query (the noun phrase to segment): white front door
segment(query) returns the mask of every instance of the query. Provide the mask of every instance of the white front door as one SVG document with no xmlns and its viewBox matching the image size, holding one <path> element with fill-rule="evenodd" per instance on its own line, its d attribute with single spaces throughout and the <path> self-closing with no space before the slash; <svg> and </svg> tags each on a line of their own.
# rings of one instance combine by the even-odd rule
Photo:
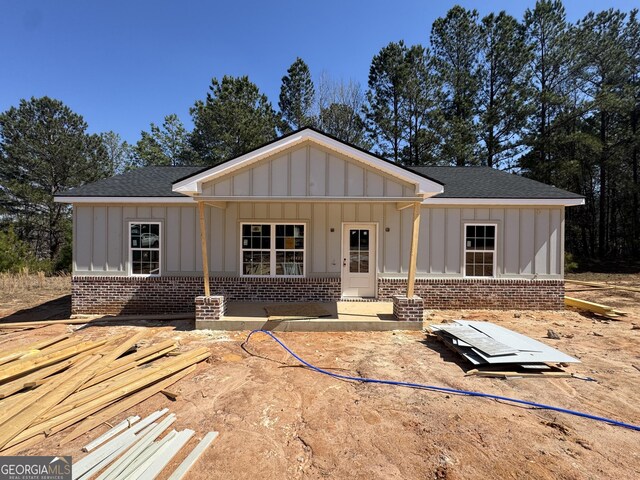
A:
<svg viewBox="0 0 640 480">
<path fill-rule="evenodd" d="M 342 296 L 347 297 L 376 297 L 376 224 L 349 223 L 343 225 L 342 259 Z"/>
</svg>

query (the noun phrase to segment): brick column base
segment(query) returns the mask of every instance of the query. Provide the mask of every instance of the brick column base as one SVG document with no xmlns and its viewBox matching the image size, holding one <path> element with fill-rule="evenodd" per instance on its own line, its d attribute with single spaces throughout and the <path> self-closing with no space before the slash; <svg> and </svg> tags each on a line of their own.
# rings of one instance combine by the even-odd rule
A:
<svg viewBox="0 0 640 480">
<path fill-rule="evenodd" d="M 223 318 L 226 310 L 226 302 L 224 296 L 197 296 L 195 299 L 195 316 L 196 324 L 200 321 L 206 321 L 219 320 Z"/>
<path fill-rule="evenodd" d="M 411 299 L 403 295 L 392 295 L 393 305 L 393 315 L 400 321 L 412 321 L 421 322 L 423 321 L 424 307 L 424 302 L 421 297 L 414 295 Z"/>
</svg>

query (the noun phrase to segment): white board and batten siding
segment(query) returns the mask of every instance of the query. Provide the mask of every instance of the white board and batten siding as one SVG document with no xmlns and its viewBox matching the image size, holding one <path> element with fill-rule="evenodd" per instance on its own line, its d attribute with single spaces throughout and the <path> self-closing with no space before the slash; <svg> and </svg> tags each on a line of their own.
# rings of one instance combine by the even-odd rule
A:
<svg viewBox="0 0 640 480">
<path fill-rule="evenodd" d="M 377 261 L 379 275 L 391 277 L 407 275 L 411 238 L 412 209 L 397 210 L 395 203 L 334 202 L 227 202 L 225 209 L 206 207 L 206 215 L 209 262 L 212 275 L 237 275 L 239 271 L 240 227 L 241 222 L 301 222 L 306 224 L 306 259 L 308 276 L 339 276 L 341 267 L 341 227 L 345 222 L 369 222 L 378 224 L 378 248 Z M 432 277 L 458 277 L 462 275 L 464 230 L 465 222 L 497 224 L 497 276 L 505 278 L 561 278 L 563 271 L 563 241 L 564 207 L 521 208 L 517 207 L 470 208 L 422 206 L 418 262 L 418 275 Z M 154 221 L 162 223 L 162 271 L 164 275 L 193 275 L 202 272 L 198 214 L 196 206 L 187 205 L 94 205 L 74 205 L 74 274 L 79 275 L 126 275 L 129 269 L 128 226 L 130 221 Z M 302 187 L 288 178 L 274 178 L 272 170 L 270 193 L 285 188 L 294 195 Z M 347 185 L 349 178 L 355 178 L 357 185 L 367 188 L 373 184 L 345 171 L 345 187 L 324 184 L 324 192 L 354 191 Z M 276 164 L 289 162 L 280 158 L 272 161 Z"/>
<path fill-rule="evenodd" d="M 308 145 L 285 152 L 272 159 L 268 159 L 256 165 L 249 166 L 224 178 L 204 183 L 202 189 L 202 196 L 243 197 L 248 196 L 269 197 L 413 197 L 415 193 L 415 186 L 399 181 L 380 171 L 365 167 L 337 153 L 315 146 Z"/>
</svg>

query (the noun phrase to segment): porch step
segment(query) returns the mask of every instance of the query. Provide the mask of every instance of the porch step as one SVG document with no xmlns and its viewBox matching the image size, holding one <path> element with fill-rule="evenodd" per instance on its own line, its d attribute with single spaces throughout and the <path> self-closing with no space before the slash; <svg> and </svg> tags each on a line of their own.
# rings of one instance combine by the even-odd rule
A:
<svg viewBox="0 0 640 480">
<path fill-rule="evenodd" d="M 286 332 L 338 332 L 361 331 L 392 331 L 396 330 L 411 331 L 418 331 L 423 329 L 423 322 L 406 322 L 394 320 L 348 320 L 330 319 L 286 320 L 270 321 L 261 317 L 261 319 L 231 320 L 196 321 L 196 329 L 205 329 L 229 331 L 246 331 L 258 329 Z"/>
</svg>

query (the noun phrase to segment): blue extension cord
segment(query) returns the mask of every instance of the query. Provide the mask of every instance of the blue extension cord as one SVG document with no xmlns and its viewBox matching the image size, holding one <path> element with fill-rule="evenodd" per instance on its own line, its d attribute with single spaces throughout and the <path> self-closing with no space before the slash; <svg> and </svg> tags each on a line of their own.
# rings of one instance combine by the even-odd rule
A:
<svg viewBox="0 0 640 480">
<path fill-rule="evenodd" d="M 338 379 L 368 383 L 385 384 L 448 393 L 479 397 L 510 402 L 563 413 L 598 421 L 638 431 L 640 431 L 640 426 L 635 425 L 581 412 L 543 404 L 502 396 L 478 392 L 461 390 L 415 383 L 348 376 L 331 372 L 315 366 L 304 360 L 295 353 L 271 332 L 264 330 L 252 330 L 242 344 L 242 349 L 248 343 L 252 335 L 256 333 L 262 333 L 267 335 L 275 341 L 286 351 L 298 361 L 310 369 L 315 371 Z"/>
</svg>

